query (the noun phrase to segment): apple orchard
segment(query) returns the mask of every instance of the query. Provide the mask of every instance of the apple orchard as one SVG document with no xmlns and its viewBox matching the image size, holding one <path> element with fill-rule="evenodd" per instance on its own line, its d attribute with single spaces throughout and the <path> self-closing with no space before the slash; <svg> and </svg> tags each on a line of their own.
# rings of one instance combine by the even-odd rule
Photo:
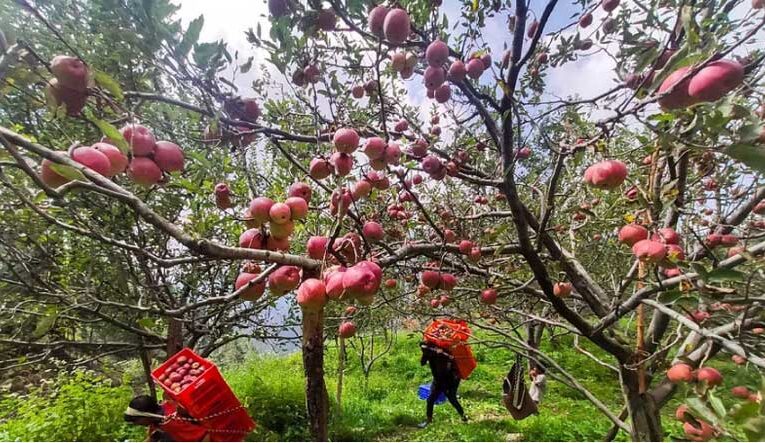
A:
<svg viewBox="0 0 765 443">
<path fill-rule="evenodd" d="M 271 0 L 244 30 L 251 53 L 231 50 L 224 41 L 201 42 L 202 16 L 183 26 L 170 2 L 53 1 L 38 5 L 22 0 L 1 5 L 0 120 L 2 217 L 0 283 L 9 320 L 0 320 L 0 353 L 4 370 L 19 372 L 60 362 L 83 366 L 111 355 L 148 359 L 147 353 L 193 346 L 204 356 L 237 339 L 282 339 L 297 326 L 301 337 L 310 430 L 316 440 L 327 440 L 328 400 L 324 369 L 324 340 L 364 338 L 394 321 L 450 316 L 466 319 L 476 332 L 546 368 L 554 380 L 577 389 L 614 424 L 608 440 L 620 432 L 638 441 L 666 439 L 659 413 L 672 397 L 685 401 L 675 414 L 690 441 L 740 437 L 763 439 L 762 394 L 741 386 L 733 389 L 740 402 L 727 411 L 714 394 L 725 375 L 714 367 L 718 360 L 765 368 L 762 254 L 765 250 L 765 152 L 763 77 L 765 6 L 761 0 L 687 2 L 675 1 L 464 1 L 416 0 L 391 3 Z M 572 334 L 605 352 L 610 359 L 591 361 L 614 369 L 623 393 L 623 410 L 611 410 L 576 381 L 576 368 L 566 367 L 538 349 L 546 329 Z M 598 92 L 582 97 L 550 84 L 556 72 L 587 64 L 593 58 L 612 70 L 566 76 L 565 84 L 587 83 Z M 290 312 L 280 325 L 271 324 L 259 315 L 278 304 Z M 236 80 L 245 74 L 255 79 L 244 87 Z"/>
</svg>

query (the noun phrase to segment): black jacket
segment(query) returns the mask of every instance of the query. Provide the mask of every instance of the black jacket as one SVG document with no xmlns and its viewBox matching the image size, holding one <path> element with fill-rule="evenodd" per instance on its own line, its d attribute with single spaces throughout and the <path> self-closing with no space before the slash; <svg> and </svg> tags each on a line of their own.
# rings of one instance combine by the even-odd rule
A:
<svg viewBox="0 0 765 443">
<path fill-rule="evenodd" d="M 448 382 L 452 382 L 459 379 L 454 362 L 453 357 L 449 352 L 444 349 L 428 343 L 422 342 L 420 346 L 422 351 L 421 365 L 429 363 L 432 374 L 435 381 L 441 383 Z"/>
</svg>

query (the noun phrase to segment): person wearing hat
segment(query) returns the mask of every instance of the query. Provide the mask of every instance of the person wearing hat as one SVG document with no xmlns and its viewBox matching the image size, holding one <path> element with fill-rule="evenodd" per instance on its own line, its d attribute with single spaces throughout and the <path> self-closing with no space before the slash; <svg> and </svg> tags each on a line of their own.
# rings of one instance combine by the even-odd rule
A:
<svg viewBox="0 0 765 443">
<path fill-rule="evenodd" d="M 148 441 L 160 442 L 165 441 L 210 441 L 208 430 L 199 424 L 197 420 L 191 417 L 181 408 L 176 406 L 174 402 L 168 401 L 158 404 L 155 398 L 147 395 L 140 395 L 131 400 L 124 414 L 124 420 L 134 425 L 148 426 Z"/>
</svg>

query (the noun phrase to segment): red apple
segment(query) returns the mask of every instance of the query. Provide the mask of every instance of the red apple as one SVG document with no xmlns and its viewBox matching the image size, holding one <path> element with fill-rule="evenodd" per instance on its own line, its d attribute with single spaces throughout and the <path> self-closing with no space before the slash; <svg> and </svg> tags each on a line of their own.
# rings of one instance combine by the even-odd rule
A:
<svg viewBox="0 0 765 443">
<path fill-rule="evenodd" d="M 368 26 L 371 32 L 377 36 L 382 37 L 384 33 L 384 25 L 385 19 L 390 10 L 386 7 L 382 6 L 377 6 L 370 11 L 368 18 Z"/>
<path fill-rule="evenodd" d="M 721 385 L 723 379 L 722 375 L 717 369 L 709 367 L 699 368 L 696 372 L 696 377 L 699 382 L 706 382 L 709 387 Z"/>
<path fill-rule="evenodd" d="M 394 44 L 400 44 L 406 41 L 411 31 L 410 19 L 406 11 L 400 8 L 396 8 L 389 11 L 385 16 L 383 26 L 383 31 L 386 39 Z"/>
<path fill-rule="evenodd" d="M 155 162 L 148 158 L 144 157 L 133 157 L 128 168 L 128 174 L 131 179 L 139 185 L 148 186 L 158 183 L 162 180 L 162 172 Z"/>
<path fill-rule="evenodd" d="M 584 181 L 592 186 L 603 189 L 612 189 L 622 185 L 628 174 L 627 166 L 623 162 L 616 160 L 607 160 L 595 164 L 589 167 L 585 172 L 584 177 Z"/>
<path fill-rule="evenodd" d="M 156 143 L 153 133 L 149 129 L 144 126 L 135 124 L 127 124 L 120 131 L 125 140 L 127 141 L 131 148 L 133 155 L 144 157 L 152 155 L 155 149 Z"/>
<path fill-rule="evenodd" d="M 667 377 L 672 383 L 690 382 L 694 380 L 693 369 L 688 365 L 684 363 L 679 363 L 672 366 L 667 372 Z"/>
<path fill-rule="evenodd" d="M 50 166 L 55 163 L 47 159 L 43 159 L 41 163 L 41 170 L 40 177 L 43 182 L 47 185 L 51 187 L 56 188 L 70 181 L 70 179 L 60 175 L 54 171 Z"/>
<path fill-rule="evenodd" d="M 328 237 L 322 236 L 311 236 L 307 242 L 306 247 L 307 252 L 309 257 L 313 259 L 320 260 L 324 258 L 325 253 L 329 239 Z"/>
<path fill-rule="evenodd" d="M 264 243 L 264 237 L 259 228 L 253 228 L 245 231 L 240 235 L 239 240 L 239 247 L 244 248 L 259 249 L 263 249 Z"/>
<path fill-rule="evenodd" d="M 109 177 L 113 177 L 125 171 L 129 163 L 128 158 L 115 146 L 104 142 L 100 142 L 92 145 L 93 148 L 102 153 L 109 159 L 111 167 L 108 174 L 101 174 Z"/>
<path fill-rule="evenodd" d="M 298 197 L 303 199 L 309 205 L 311 200 L 312 194 L 312 190 L 310 186 L 306 183 L 302 182 L 296 182 L 289 187 L 288 194 L 289 197 Z"/>
<path fill-rule="evenodd" d="M 381 285 L 382 275 L 382 271 L 379 266 L 372 262 L 368 261 L 362 261 L 347 269 L 343 276 L 342 282 L 345 294 L 351 297 L 356 297 L 371 296 L 375 294 Z"/>
<path fill-rule="evenodd" d="M 260 226 L 264 223 L 270 220 L 270 211 L 275 202 L 268 197 L 257 197 L 250 201 L 249 209 L 252 221 L 255 225 Z"/>
<path fill-rule="evenodd" d="M 80 147 L 73 150 L 70 157 L 75 161 L 104 176 L 109 176 L 112 166 L 108 157 L 100 151 L 91 147 Z"/>
<path fill-rule="evenodd" d="M 683 425 L 683 429 L 686 436 L 689 440 L 699 442 L 711 440 L 716 434 L 716 430 L 707 422 L 696 418 L 697 426 L 690 422 L 685 422 Z"/>
<path fill-rule="evenodd" d="M 377 243 L 381 241 L 384 237 L 384 231 L 381 225 L 374 221 L 367 221 L 363 226 L 362 232 L 367 240 L 373 243 Z"/>
<path fill-rule="evenodd" d="M 496 289 L 492 288 L 488 288 L 483 290 L 481 294 L 481 302 L 490 305 L 496 303 L 498 296 Z"/>
<path fill-rule="evenodd" d="M 730 60 L 717 60 L 709 64 L 700 70 L 697 74 L 693 76 L 688 84 L 688 93 L 691 98 L 699 102 L 710 102 L 718 100 L 743 83 L 744 75 L 744 67 L 736 61 Z"/>
<path fill-rule="evenodd" d="M 318 279 L 310 278 L 304 281 L 299 287 L 297 291 L 297 303 L 306 311 L 318 311 L 326 304 L 327 300 L 326 287 L 324 282 Z"/>
<path fill-rule="evenodd" d="M 448 60 L 449 54 L 449 49 L 447 44 L 440 40 L 436 40 L 430 43 L 426 49 L 425 56 L 426 60 L 430 66 L 437 67 L 441 67 Z"/>
<path fill-rule="evenodd" d="M 639 241 L 644 240 L 648 238 L 648 230 L 644 227 L 640 225 L 632 223 L 624 226 L 620 229 L 618 236 L 619 241 L 628 245 L 631 246 Z"/>
<path fill-rule="evenodd" d="M 333 139 L 333 143 L 336 150 L 347 154 L 351 154 L 357 149 L 360 139 L 358 134 L 353 128 L 341 128 L 335 132 Z"/>
<path fill-rule="evenodd" d="M 428 66 L 425 70 L 423 74 L 423 82 L 426 88 L 433 91 L 437 88 L 443 84 L 446 78 L 446 74 L 443 68 L 439 66 L 437 67 L 432 66 Z"/>
<path fill-rule="evenodd" d="M 669 94 L 659 99 L 659 103 L 662 109 L 670 110 L 688 107 L 696 103 L 696 99 L 691 97 L 688 90 L 690 79 L 686 79 L 679 83 L 680 79 L 684 77 L 689 71 L 690 67 L 682 67 L 671 74 L 666 78 L 657 91 L 659 95 L 664 93 L 674 86 L 673 91 Z"/>
<path fill-rule="evenodd" d="M 448 273 L 444 273 L 440 275 L 441 279 L 439 289 L 442 289 L 446 291 L 451 291 L 456 287 L 457 283 L 457 278 L 453 275 Z"/>
<path fill-rule="evenodd" d="M 290 197 L 285 200 L 284 204 L 288 206 L 290 210 L 290 220 L 300 220 L 304 219 L 307 215 L 309 210 L 306 200 L 300 197 Z"/>
<path fill-rule="evenodd" d="M 569 282 L 558 282 L 554 284 L 553 291 L 554 295 L 558 297 L 563 298 L 567 297 L 571 294 L 572 290 L 572 284 Z"/>
<path fill-rule="evenodd" d="M 261 282 L 252 284 L 247 288 L 242 291 L 239 295 L 241 299 L 249 301 L 255 301 L 262 296 L 265 290 L 266 284 L 265 279 Z M 257 278 L 260 274 L 241 272 L 237 278 L 235 284 L 235 288 L 237 291 L 241 288 Z"/>
<path fill-rule="evenodd" d="M 315 158 L 311 160 L 309 168 L 309 173 L 311 177 L 317 180 L 321 180 L 327 178 L 331 175 L 332 169 L 330 164 L 327 160 L 319 158 Z"/>
<path fill-rule="evenodd" d="M 586 28 L 592 24 L 593 18 L 593 17 L 591 13 L 584 13 L 580 18 L 578 23 L 580 27 L 585 28 Z"/>
<path fill-rule="evenodd" d="M 466 72 L 467 76 L 474 80 L 480 77 L 484 71 L 484 66 L 482 62 L 478 59 L 471 59 L 466 66 Z"/>
<path fill-rule="evenodd" d="M 281 266 L 269 275 L 268 282 L 269 288 L 272 293 L 277 296 L 282 295 L 298 287 L 300 280 L 300 268 L 293 266 Z"/>
<path fill-rule="evenodd" d="M 467 74 L 467 70 L 465 64 L 460 60 L 455 60 L 450 66 L 447 75 L 448 80 L 452 82 L 456 83 L 460 82 L 464 80 Z"/>
<path fill-rule="evenodd" d="M 77 91 L 82 92 L 86 91 L 88 83 L 88 69 L 83 61 L 75 57 L 59 55 L 53 58 L 50 63 L 50 69 L 58 82 L 59 85 Z"/>
<path fill-rule="evenodd" d="M 291 210 L 290 206 L 284 203 L 274 203 L 269 210 L 269 218 L 272 223 L 277 224 L 284 224 L 291 220 Z M 302 202 L 305 203 L 304 199 Z"/>
<path fill-rule="evenodd" d="M 155 147 L 154 156 L 154 160 L 161 169 L 166 172 L 182 171 L 184 167 L 184 154 L 181 148 L 174 143 L 166 141 L 157 141 Z"/>
<path fill-rule="evenodd" d="M 354 323 L 349 321 L 345 321 L 340 324 L 338 331 L 338 336 L 345 338 L 349 338 L 353 337 L 356 333 L 356 327 Z"/>
<path fill-rule="evenodd" d="M 334 167 L 335 173 L 339 176 L 345 176 L 349 174 L 353 166 L 353 158 L 349 155 L 345 153 L 340 152 L 336 152 L 332 154 L 330 160 L 330 164 Z"/>
<path fill-rule="evenodd" d="M 632 245 L 632 253 L 640 260 L 649 263 L 655 263 L 663 260 L 666 256 L 666 250 L 664 244 L 651 240 L 641 240 Z"/>
</svg>

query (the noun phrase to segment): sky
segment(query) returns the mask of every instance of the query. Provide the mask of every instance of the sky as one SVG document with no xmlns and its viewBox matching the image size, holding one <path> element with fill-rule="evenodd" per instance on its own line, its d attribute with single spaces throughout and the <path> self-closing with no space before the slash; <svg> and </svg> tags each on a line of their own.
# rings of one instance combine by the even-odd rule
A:
<svg viewBox="0 0 765 443">
<path fill-rule="evenodd" d="M 264 35 L 268 35 L 269 24 L 266 0 L 178 0 L 181 7 L 179 14 L 184 26 L 200 15 L 204 15 L 205 23 L 200 40 L 204 41 L 223 40 L 227 42 L 232 53 L 236 51 L 240 52 L 240 60 L 244 60 L 253 55 L 257 61 L 263 59 L 263 54 L 258 54 L 246 40 L 244 33 L 248 28 L 254 28 L 259 21 Z M 614 62 L 602 52 L 590 51 L 595 54 L 582 59 L 547 71 L 547 90 L 549 94 L 559 97 L 575 96 L 588 97 L 596 95 L 612 87 L 616 80 L 613 73 Z M 487 21 L 483 34 L 494 60 L 500 60 L 511 35 L 507 27 L 505 16 L 498 16 Z M 556 30 L 575 21 L 580 12 L 579 8 L 569 0 L 561 0 L 547 28 Z M 426 104 L 422 109 L 429 109 L 432 102 L 425 97 L 425 89 L 419 85 L 420 78 L 416 76 L 407 84 L 415 83 L 419 87 L 409 87 L 408 101 L 415 106 Z M 461 3 L 454 0 L 445 0 L 439 11 L 447 15 L 450 24 L 457 23 L 460 16 Z M 256 69 L 246 75 L 238 77 L 237 84 L 244 91 L 258 73 Z M 532 0 L 530 9 L 540 15 L 544 2 Z M 595 24 L 599 23 L 602 13 L 595 12 Z M 577 32 L 577 27 L 573 26 L 566 32 L 569 34 Z M 485 74 L 483 80 L 489 80 Z"/>
</svg>

